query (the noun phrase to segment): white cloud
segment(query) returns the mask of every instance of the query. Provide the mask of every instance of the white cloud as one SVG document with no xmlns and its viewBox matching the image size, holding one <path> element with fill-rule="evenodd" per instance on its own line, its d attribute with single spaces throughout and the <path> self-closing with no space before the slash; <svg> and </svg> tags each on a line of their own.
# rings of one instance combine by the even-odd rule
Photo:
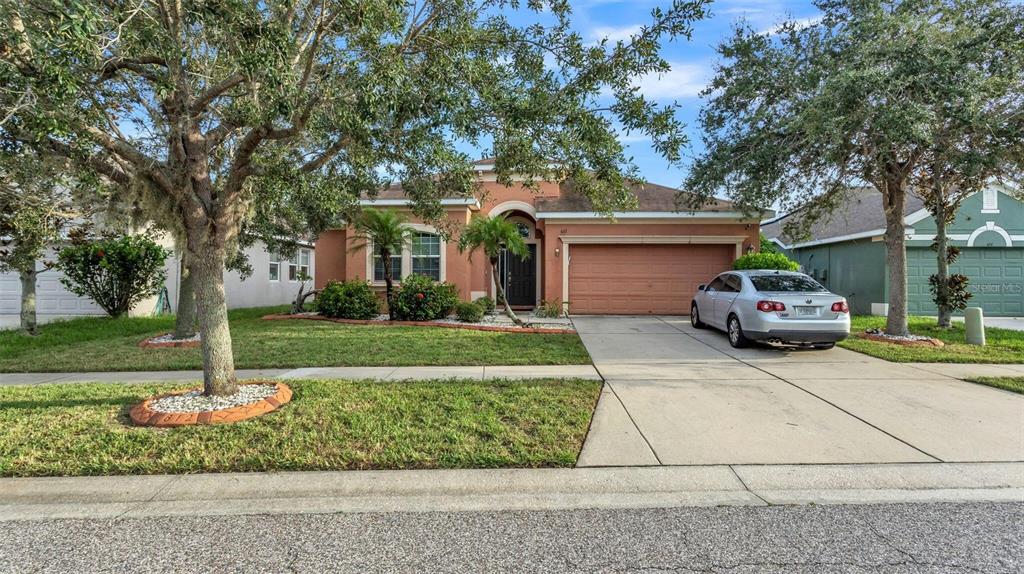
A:
<svg viewBox="0 0 1024 574">
<path fill-rule="evenodd" d="M 668 72 L 659 74 L 653 73 L 641 77 L 636 84 L 639 92 L 649 99 L 671 99 L 696 97 L 709 81 L 712 71 L 709 66 L 693 63 L 670 62 L 671 68 Z"/>
<path fill-rule="evenodd" d="M 610 43 L 614 43 L 618 41 L 626 41 L 640 32 L 643 26 L 638 24 L 619 27 L 611 26 L 598 26 L 592 29 L 589 35 L 594 42 L 598 42 L 603 39 L 607 39 Z"/>
<path fill-rule="evenodd" d="M 815 17 L 810 17 L 793 20 L 792 21 L 795 25 L 797 30 L 803 29 L 817 24 L 822 20 L 822 16 L 813 16 Z M 770 36 L 777 34 L 782 31 L 787 22 L 781 22 L 757 33 Z"/>
</svg>

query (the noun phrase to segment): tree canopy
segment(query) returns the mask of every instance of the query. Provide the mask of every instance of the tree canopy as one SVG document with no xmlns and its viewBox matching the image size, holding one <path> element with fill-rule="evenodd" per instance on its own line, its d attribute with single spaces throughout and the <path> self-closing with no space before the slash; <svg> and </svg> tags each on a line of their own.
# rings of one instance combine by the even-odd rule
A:
<svg viewBox="0 0 1024 574">
<path fill-rule="evenodd" d="M 950 73 L 963 62 L 963 51 L 975 50 L 996 35 L 1021 34 L 1020 20 L 995 32 L 974 20 L 985 13 L 990 24 L 1018 13 L 1020 9 L 1003 0 L 820 0 L 821 21 L 806 25 L 791 20 L 774 33 L 758 33 L 743 25 L 718 49 L 725 61 L 704 93 L 710 98 L 700 117 L 707 151 L 696 161 L 686 184 L 699 203 L 723 192 L 746 210 L 772 205 L 787 211 L 803 205 L 806 223 L 837 205 L 847 189 L 868 183 L 882 194 L 885 213 L 890 295 L 887 332 L 906 335 L 906 265 L 902 223 L 906 194 L 913 191 L 915 177 L 926 167 L 938 136 L 936 116 L 959 94 Z M 983 154 L 986 142 L 974 140 L 972 149 Z"/>
<path fill-rule="evenodd" d="M 235 389 L 222 277 L 226 258 L 243 232 L 272 239 L 323 227 L 354 215 L 360 193 L 373 194 L 386 179 L 400 180 L 420 216 L 440 215 L 439 197 L 469 193 L 476 182 L 469 158 L 458 149 L 465 142 L 491 148 L 499 180 L 572 177 L 600 210 L 633 203 L 627 179 L 637 174 L 618 137 L 620 129 L 646 134 L 669 163 L 679 161 L 685 137 L 674 106 L 650 102 L 632 88 L 636 77 L 670 69 L 659 53 L 663 40 L 689 35 L 691 22 L 704 16 L 706 0 L 675 0 L 668 8 L 652 10 L 650 23 L 628 40 L 590 44 L 572 29 L 569 1 L 429 1 L 267 0 L 108 1 L 55 4 L 47 0 L 29 0 L 0 4 L 0 135 L 75 161 L 78 168 L 104 176 L 161 227 L 184 239 L 196 292 L 207 393 L 225 394 Z"/>
</svg>

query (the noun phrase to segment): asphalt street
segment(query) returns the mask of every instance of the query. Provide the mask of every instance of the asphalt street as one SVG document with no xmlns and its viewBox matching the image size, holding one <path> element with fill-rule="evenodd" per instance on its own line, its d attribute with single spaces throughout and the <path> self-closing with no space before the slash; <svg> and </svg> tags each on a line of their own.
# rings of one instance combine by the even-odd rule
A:
<svg viewBox="0 0 1024 574">
<path fill-rule="evenodd" d="M 984 504 L 905 504 L 845 506 L 792 506 L 553 511 L 326 514 L 145 518 L 139 519 L 19 521 L 0 523 L 0 572 L 641 572 L 1021 572 L 1024 567 L 1024 503 Z"/>
</svg>

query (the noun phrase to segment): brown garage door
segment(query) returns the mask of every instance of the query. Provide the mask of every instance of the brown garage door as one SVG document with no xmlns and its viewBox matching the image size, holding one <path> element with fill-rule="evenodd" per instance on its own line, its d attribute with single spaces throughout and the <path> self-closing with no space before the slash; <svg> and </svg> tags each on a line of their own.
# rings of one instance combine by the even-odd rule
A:
<svg viewBox="0 0 1024 574">
<path fill-rule="evenodd" d="M 708 282 L 717 274 L 730 268 L 735 255 L 735 245 L 640 245 L 578 244 L 570 247 L 569 292 L 570 313 L 583 314 L 688 314 L 692 298 L 699 284 Z"/>
</svg>

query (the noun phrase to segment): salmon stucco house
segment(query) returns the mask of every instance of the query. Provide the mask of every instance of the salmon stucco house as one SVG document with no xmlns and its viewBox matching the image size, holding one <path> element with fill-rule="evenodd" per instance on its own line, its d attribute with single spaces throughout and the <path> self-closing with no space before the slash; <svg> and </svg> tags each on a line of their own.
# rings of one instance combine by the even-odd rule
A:
<svg viewBox="0 0 1024 574">
<path fill-rule="evenodd" d="M 759 246 L 759 214 L 743 214 L 726 201 L 718 201 L 698 211 L 680 211 L 676 204 L 677 189 L 647 183 L 637 190 L 638 209 L 615 213 L 613 218 L 594 212 L 589 201 L 560 184 L 541 182 L 538 191 L 497 183 L 492 163 L 486 160 L 476 163 L 482 190 L 481 198 L 453 198 L 441 200 L 449 221 L 461 227 L 476 214 L 507 217 L 517 224 L 529 247 L 530 257 L 523 259 L 508 255 L 501 263 L 508 301 L 517 308 L 531 308 L 543 301 L 563 303 L 574 314 L 687 314 L 697 286 L 730 267 L 735 258 Z M 411 218 L 416 235 L 413 244 L 391 262 L 395 279 L 417 272 L 458 286 L 462 299 L 470 300 L 486 295 L 494 296 L 495 291 L 487 260 L 482 254 L 460 254 L 455 237 L 445 242 L 433 225 Z M 367 278 L 383 287 L 384 270 L 380 261 L 365 249 L 352 250 L 353 230 L 336 228 L 321 235 L 316 243 L 316 286 L 321 287 L 331 280 Z M 409 201 L 401 189 L 393 186 L 361 204 L 380 208 L 409 210 Z"/>
</svg>

